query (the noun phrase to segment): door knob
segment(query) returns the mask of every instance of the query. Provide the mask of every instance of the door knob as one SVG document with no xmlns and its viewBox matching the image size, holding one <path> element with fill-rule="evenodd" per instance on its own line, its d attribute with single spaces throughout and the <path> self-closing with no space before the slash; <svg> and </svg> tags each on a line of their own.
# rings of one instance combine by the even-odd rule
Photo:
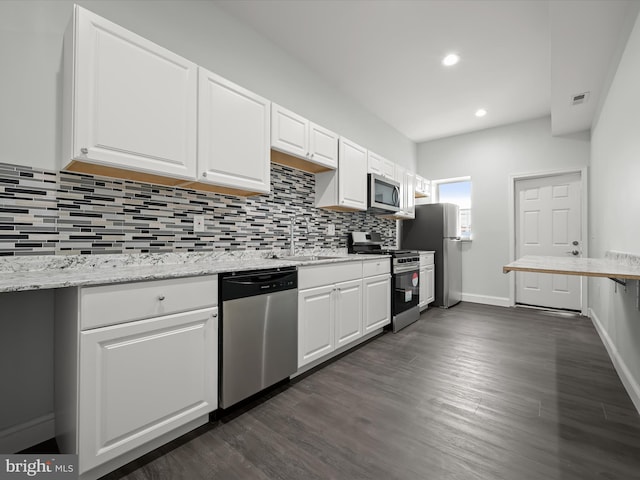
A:
<svg viewBox="0 0 640 480">
<path fill-rule="evenodd" d="M 572 245 L 577 246 L 579 245 L 579 241 L 575 240 L 572 242 Z"/>
<path fill-rule="evenodd" d="M 575 256 L 578 256 L 580 252 L 577 250 L 571 250 L 573 251 L 569 251 L 565 253 L 569 253 Z"/>
</svg>

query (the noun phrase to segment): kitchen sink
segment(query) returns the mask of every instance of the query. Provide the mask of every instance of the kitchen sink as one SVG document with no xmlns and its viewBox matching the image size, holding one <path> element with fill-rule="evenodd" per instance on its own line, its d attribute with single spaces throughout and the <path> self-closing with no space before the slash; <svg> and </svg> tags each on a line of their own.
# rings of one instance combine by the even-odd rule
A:
<svg viewBox="0 0 640 480">
<path fill-rule="evenodd" d="M 296 261 L 311 261 L 320 260 L 333 259 L 344 258 L 339 256 L 333 256 L 311 255 L 296 255 L 292 256 L 284 256 L 279 258 L 283 260 Z"/>
</svg>

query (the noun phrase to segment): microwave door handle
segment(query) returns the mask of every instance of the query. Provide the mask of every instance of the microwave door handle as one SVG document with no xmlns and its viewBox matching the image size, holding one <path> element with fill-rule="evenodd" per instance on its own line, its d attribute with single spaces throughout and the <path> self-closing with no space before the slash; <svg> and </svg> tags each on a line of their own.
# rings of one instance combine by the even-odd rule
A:
<svg viewBox="0 0 640 480">
<path fill-rule="evenodd" d="M 394 190 L 392 196 L 392 198 L 394 205 L 400 205 L 399 200 L 399 187 L 395 187 L 394 185 Z"/>
</svg>

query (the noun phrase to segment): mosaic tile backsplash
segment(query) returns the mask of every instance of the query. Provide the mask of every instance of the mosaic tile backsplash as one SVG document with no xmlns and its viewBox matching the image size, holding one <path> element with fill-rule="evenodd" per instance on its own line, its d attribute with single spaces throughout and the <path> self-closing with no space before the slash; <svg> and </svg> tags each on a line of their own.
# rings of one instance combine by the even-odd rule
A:
<svg viewBox="0 0 640 480">
<path fill-rule="evenodd" d="M 268 250 L 289 248 L 290 215 L 296 214 L 295 237 L 297 249 L 332 248 L 347 248 L 347 233 L 355 230 L 380 231 L 387 245 L 395 245 L 396 222 L 360 212 L 336 212 L 315 208 L 315 176 L 311 174 L 276 164 L 271 165 L 271 194 L 245 198 L 66 172 L 55 172 L 8 164 L 0 163 L 0 255 L 91 254 L 105 254 L 227 250 Z M 193 233 L 193 215 L 205 215 L 205 232 Z M 329 223 L 335 224 L 336 235 L 331 236 L 326 234 Z"/>
</svg>

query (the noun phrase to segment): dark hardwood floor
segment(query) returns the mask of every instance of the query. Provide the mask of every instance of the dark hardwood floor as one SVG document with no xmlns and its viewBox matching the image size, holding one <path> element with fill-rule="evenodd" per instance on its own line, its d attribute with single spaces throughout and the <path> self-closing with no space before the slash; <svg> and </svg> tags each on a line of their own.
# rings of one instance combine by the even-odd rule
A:
<svg viewBox="0 0 640 480">
<path fill-rule="evenodd" d="M 105 477 L 114 479 L 339 479 L 536 480 L 640 479 L 640 418 L 623 387 L 592 324 L 587 318 L 526 309 L 503 308 L 464 303 L 448 310 L 431 309 L 423 314 L 420 321 L 396 334 L 387 333 L 322 368 L 275 391 L 249 409 L 234 411 Z"/>
</svg>

